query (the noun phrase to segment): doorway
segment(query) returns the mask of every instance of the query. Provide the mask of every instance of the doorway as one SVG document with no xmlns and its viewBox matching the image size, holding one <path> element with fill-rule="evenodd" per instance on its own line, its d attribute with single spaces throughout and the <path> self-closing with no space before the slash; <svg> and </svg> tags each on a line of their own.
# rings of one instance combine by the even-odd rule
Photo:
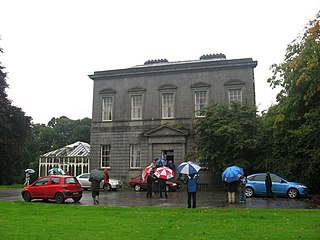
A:
<svg viewBox="0 0 320 240">
<path fill-rule="evenodd" d="M 167 159 L 167 161 L 171 160 L 174 164 L 174 150 L 161 150 L 161 155 L 162 157 Z"/>
</svg>

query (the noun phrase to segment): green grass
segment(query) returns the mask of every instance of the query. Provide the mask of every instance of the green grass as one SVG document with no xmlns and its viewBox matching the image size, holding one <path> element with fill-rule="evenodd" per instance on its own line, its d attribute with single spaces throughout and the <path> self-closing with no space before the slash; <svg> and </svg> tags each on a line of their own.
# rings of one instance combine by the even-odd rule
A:
<svg viewBox="0 0 320 240">
<path fill-rule="evenodd" d="M 83 206 L 67 204 L 55 204 L 0 201 L 0 239 L 109 239 L 180 239 L 306 239 L 320 239 L 320 210 L 268 209 L 237 209 L 221 208 L 201 209 L 161 208 L 142 208 L 95 206 Z"/>
<path fill-rule="evenodd" d="M 21 184 L 14 184 L 10 185 L 0 185 L 0 190 L 3 189 L 21 189 L 25 187 L 25 185 Z"/>
</svg>

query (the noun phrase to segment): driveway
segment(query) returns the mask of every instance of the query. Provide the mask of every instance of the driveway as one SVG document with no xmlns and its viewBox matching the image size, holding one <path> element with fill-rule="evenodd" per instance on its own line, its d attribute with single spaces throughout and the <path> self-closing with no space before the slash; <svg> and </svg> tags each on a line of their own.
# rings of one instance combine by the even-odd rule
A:
<svg viewBox="0 0 320 240">
<path fill-rule="evenodd" d="M 207 191 L 203 190 L 197 192 L 197 207 L 200 208 L 277 208 L 300 209 L 320 209 L 320 205 L 319 202 L 310 201 L 309 198 L 301 198 L 295 199 L 281 198 L 265 200 L 261 197 L 248 198 L 245 204 L 240 203 L 232 204 L 227 204 L 227 193 L 221 190 Z M 155 195 L 150 199 L 146 199 L 146 192 L 136 192 L 130 188 L 128 189 L 124 189 L 117 191 L 112 191 L 107 193 L 103 192 L 100 193 L 100 206 L 117 206 L 140 207 L 155 207 L 178 208 L 185 208 L 187 204 L 187 194 L 185 190 L 181 189 L 176 192 L 168 192 L 168 199 L 159 197 L 159 195 Z M 21 189 L 8 190 L 2 189 L 0 192 L 0 200 L 17 201 L 23 201 L 21 194 Z M 93 203 L 90 191 L 84 191 L 83 196 L 80 203 L 75 203 L 70 199 L 66 200 L 66 204 L 75 204 L 83 206 L 91 206 Z M 38 202 L 43 202 L 40 200 L 34 200 Z"/>
</svg>

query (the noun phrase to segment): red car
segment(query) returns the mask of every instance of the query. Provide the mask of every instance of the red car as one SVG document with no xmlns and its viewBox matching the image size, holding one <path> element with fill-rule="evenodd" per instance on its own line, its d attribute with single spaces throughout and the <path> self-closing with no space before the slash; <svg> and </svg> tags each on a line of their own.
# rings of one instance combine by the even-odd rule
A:
<svg viewBox="0 0 320 240">
<path fill-rule="evenodd" d="M 134 188 L 135 192 L 136 191 L 146 190 L 147 188 L 147 184 L 146 180 L 143 181 L 141 176 L 136 176 L 138 177 L 133 178 L 129 181 L 129 185 Z M 167 192 L 168 191 L 173 191 L 173 192 L 180 188 L 182 186 L 178 183 L 172 182 L 167 180 L 166 183 Z"/>
<path fill-rule="evenodd" d="M 82 191 L 81 186 L 76 177 L 71 176 L 67 175 L 53 175 L 49 176 L 45 176 L 38 179 L 33 183 L 22 190 L 22 196 L 25 202 L 29 202 L 33 199 L 44 199 L 42 200 L 54 199 L 58 203 L 63 203 L 68 198 L 72 198 L 74 202 L 79 202 L 82 197 Z"/>
</svg>

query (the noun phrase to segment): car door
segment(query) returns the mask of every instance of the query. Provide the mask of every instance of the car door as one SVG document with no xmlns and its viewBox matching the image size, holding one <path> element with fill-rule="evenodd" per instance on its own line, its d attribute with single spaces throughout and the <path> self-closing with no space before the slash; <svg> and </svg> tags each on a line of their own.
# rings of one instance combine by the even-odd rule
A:
<svg viewBox="0 0 320 240">
<path fill-rule="evenodd" d="M 259 174 L 257 175 L 253 178 L 251 183 L 255 192 L 255 194 L 262 195 L 260 194 L 265 194 L 266 190 L 265 183 L 265 175 L 263 174 Z"/>
<path fill-rule="evenodd" d="M 47 188 L 46 197 L 47 198 L 53 199 L 55 196 L 56 192 L 61 191 L 59 188 L 60 188 L 61 178 L 54 176 L 52 176 L 49 183 L 48 184 Z"/>
<path fill-rule="evenodd" d="M 33 198 L 47 198 L 47 189 L 49 181 L 49 177 L 45 177 L 40 179 L 33 185 L 31 193 L 32 197 Z"/>
<path fill-rule="evenodd" d="M 286 194 L 287 182 L 278 176 L 273 174 L 271 174 L 272 184 L 272 192 L 277 195 L 284 195 Z"/>
<path fill-rule="evenodd" d="M 89 180 L 90 174 L 91 173 L 84 173 L 86 174 L 81 174 L 83 175 L 79 176 L 78 180 L 80 183 L 82 188 L 90 188 L 91 186 L 91 184 Z"/>
</svg>

